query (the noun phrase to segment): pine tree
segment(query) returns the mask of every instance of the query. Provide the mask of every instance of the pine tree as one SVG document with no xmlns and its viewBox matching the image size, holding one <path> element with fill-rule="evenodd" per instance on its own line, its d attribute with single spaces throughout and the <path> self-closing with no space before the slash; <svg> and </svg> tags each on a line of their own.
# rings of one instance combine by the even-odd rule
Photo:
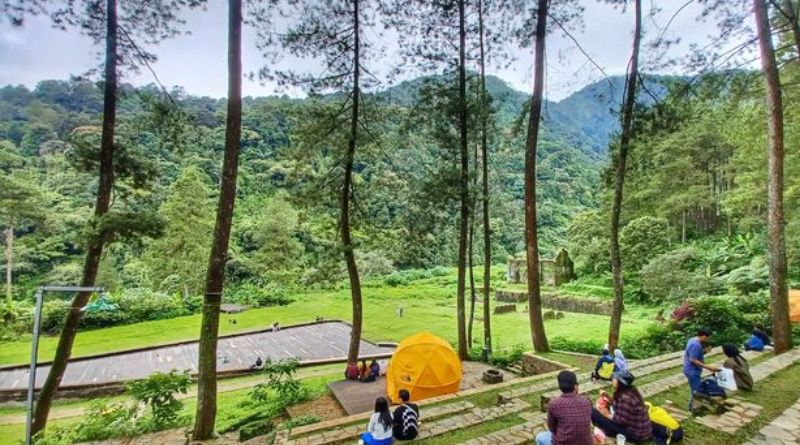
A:
<svg viewBox="0 0 800 445">
<path fill-rule="evenodd" d="M 213 239 L 207 271 L 199 345 L 198 370 L 198 390 L 195 422 L 192 434 L 193 440 L 205 440 L 211 438 L 214 432 L 217 409 L 217 347 L 220 311 L 231 230 L 235 205 L 242 122 L 242 30 L 243 16 L 241 0 L 228 0 L 228 95 L 225 140 L 225 148 L 219 198 Z"/>
</svg>

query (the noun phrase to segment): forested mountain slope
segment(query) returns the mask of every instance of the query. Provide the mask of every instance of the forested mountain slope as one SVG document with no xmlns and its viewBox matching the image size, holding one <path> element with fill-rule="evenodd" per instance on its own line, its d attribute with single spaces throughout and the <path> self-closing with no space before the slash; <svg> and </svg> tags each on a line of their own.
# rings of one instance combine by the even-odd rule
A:
<svg viewBox="0 0 800 445">
<path fill-rule="evenodd" d="M 148 167 L 146 181 L 120 188 L 118 207 L 157 214 L 162 235 L 156 239 L 119 240 L 110 250 L 103 267 L 104 279 L 117 285 L 173 290 L 177 282 L 191 283 L 182 290 L 195 293 L 203 279 L 200 264 L 205 264 L 213 218 L 213 198 L 218 181 L 223 144 L 225 100 L 194 96 L 175 88 L 167 99 L 155 86 L 136 88 L 128 85 L 121 88 L 119 145 L 127 156 L 141 158 Z M 337 135 L 322 136 L 323 129 L 312 127 L 309 117 L 325 110 L 336 97 L 301 99 L 273 96 L 244 99 L 241 170 L 231 274 L 234 280 L 309 283 L 339 279 L 341 266 L 336 246 L 336 172 L 326 170 Z M 13 225 L 16 243 L 13 271 L 21 284 L 46 280 L 68 282 L 78 279 L 82 240 L 96 179 L 74 153 L 94 149 L 102 111 L 102 93 L 98 84 L 75 79 L 42 81 L 32 90 L 19 86 L 0 87 L 0 149 L 4 169 L 19 185 L 34 189 L 39 217 L 21 219 Z M 457 166 L 440 140 L 432 137 L 437 117 L 422 123 L 414 119 L 421 111 L 418 94 L 425 80 L 419 78 L 371 95 L 367 110 L 377 129 L 363 137 L 364 146 L 356 167 L 357 251 L 375 273 L 398 267 L 427 267 L 453 264 L 457 213 L 449 177 Z M 617 124 L 609 103 L 600 93 L 603 85 L 594 85 L 547 107 L 544 136 L 539 151 L 540 228 L 544 255 L 564 245 L 566 225 L 575 212 L 595 206 L 605 157 L 603 145 Z M 518 129 L 528 94 L 513 90 L 499 78 L 489 77 L 487 84 L 495 111 L 490 158 L 495 262 L 523 248 L 523 198 L 524 134 Z"/>
</svg>

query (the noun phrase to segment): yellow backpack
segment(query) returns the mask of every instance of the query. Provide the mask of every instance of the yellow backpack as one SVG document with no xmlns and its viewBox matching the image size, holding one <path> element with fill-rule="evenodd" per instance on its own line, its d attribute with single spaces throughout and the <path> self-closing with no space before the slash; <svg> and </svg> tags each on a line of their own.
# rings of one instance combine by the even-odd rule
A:
<svg viewBox="0 0 800 445">
<path fill-rule="evenodd" d="M 653 422 L 663 426 L 671 430 L 676 430 L 680 427 L 680 423 L 676 420 L 662 407 L 656 406 L 649 402 L 645 402 L 646 407 L 647 405 L 649 419 Z"/>
<path fill-rule="evenodd" d="M 598 372 L 599 376 L 604 379 L 611 379 L 614 372 L 615 366 L 614 362 L 603 362 Z"/>
</svg>

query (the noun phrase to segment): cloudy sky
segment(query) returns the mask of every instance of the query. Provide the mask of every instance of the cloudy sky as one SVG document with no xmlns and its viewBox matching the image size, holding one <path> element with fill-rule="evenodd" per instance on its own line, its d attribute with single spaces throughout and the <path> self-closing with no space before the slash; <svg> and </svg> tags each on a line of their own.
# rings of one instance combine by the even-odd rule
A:
<svg viewBox="0 0 800 445">
<path fill-rule="evenodd" d="M 65 79 L 72 75 L 79 75 L 98 64 L 97 47 L 77 32 L 54 30 L 46 18 L 31 18 L 20 28 L 13 28 L 6 22 L 0 23 L 0 84 L 22 84 L 32 87 L 42 79 Z M 185 17 L 190 34 L 166 41 L 151 50 L 160 58 L 153 68 L 166 86 L 179 85 L 192 94 L 222 97 L 226 91 L 226 2 L 222 0 L 209 0 L 208 10 L 188 12 Z M 573 35 L 581 45 L 608 74 L 624 74 L 630 51 L 633 16 L 632 9 L 625 11 L 594 0 L 582 0 L 586 7 L 583 29 L 574 30 Z M 546 89 L 547 97 L 556 101 L 603 76 L 577 49 L 573 42 L 557 32 L 548 42 Z M 682 42 L 671 50 L 671 56 L 686 53 L 689 43 L 707 43 L 717 32 L 713 23 L 697 22 L 699 6 L 689 2 L 675 17 L 666 33 L 667 37 L 680 37 Z M 532 49 L 515 49 L 515 63 L 506 69 L 492 68 L 490 72 L 502 78 L 519 90 L 531 90 Z M 645 27 L 649 38 L 655 37 L 687 0 L 645 0 Z M 264 62 L 255 48 L 253 33 L 245 30 L 245 71 L 257 70 Z M 255 96 L 275 93 L 274 85 L 262 85 L 255 81 L 245 81 L 244 94 Z M 137 75 L 130 75 L 124 80 L 136 84 L 146 84 L 154 81 L 151 73 L 144 71 Z M 393 47 L 391 39 L 387 38 L 387 66 L 391 63 Z M 661 10 L 650 18 L 647 14 L 655 3 Z M 315 61 L 306 61 L 307 66 L 314 68 Z M 645 53 L 645 59 L 654 57 Z"/>
</svg>

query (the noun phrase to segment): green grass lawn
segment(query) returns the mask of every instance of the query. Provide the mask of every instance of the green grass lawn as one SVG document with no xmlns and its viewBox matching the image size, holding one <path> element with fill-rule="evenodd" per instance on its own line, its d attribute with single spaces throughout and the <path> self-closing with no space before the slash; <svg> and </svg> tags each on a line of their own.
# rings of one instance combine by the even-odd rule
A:
<svg viewBox="0 0 800 445">
<path fill-rule="evenodd" d="M 364 338 L 373 341 L 398 341 L 411 334 L 427 330 L 443 337 L 452 343 L 456 342 L 455 294 L 453 277 L 444 276 L 414 282 L 405 286 L 392 287 L 384 285 L 364 288 Z M 196 340 L 199 334 L 200 314 L 165 320 L 153 321 L 102 329 L 82 331 L 77 336 L 73 350 L 74 357 L 179 341 Z M 278 321 L 284 326 L 314 320 L 319 314 L 327 319 L 350 319 L 351 309 L 348 289 L 328 291 L 312 291 L 293 295 L 294 302 L 286 306 L 252 309 L 236 315 L 221 315 L 220 334 L 226 334 L 267 327 L 274 321 Z M 568 313 L 564 319 L 545 321 L 548 337 L 561 337 L 571 340 L 606 339 L 609 317 Z M 516 344 L 530 344 L 530 335 L 527 313 L 523 312 L 525 305 L 519 305 L 518 312 L 493 316 L 493 341 L 496 349 L 509 348 Z M 27 363 L 30 352 L 30 339 L 0 343 L 0 365 Z M 650 323 L 652 310 L 633 307 L 623 319 L 622 337 L 639 335 Z M 43 337 L 39 351 L 39 360 L 51 360 L 58 337 Z M 482 336 L 481 305 L 477 304 L 474 341 L 478 342 Z M 396 317 L 396 308 L 402 304 L 405 315 L 401 318 Z M 236 318 L 237 324 L 228 323 L 229 318 Z"/>
</svg>

